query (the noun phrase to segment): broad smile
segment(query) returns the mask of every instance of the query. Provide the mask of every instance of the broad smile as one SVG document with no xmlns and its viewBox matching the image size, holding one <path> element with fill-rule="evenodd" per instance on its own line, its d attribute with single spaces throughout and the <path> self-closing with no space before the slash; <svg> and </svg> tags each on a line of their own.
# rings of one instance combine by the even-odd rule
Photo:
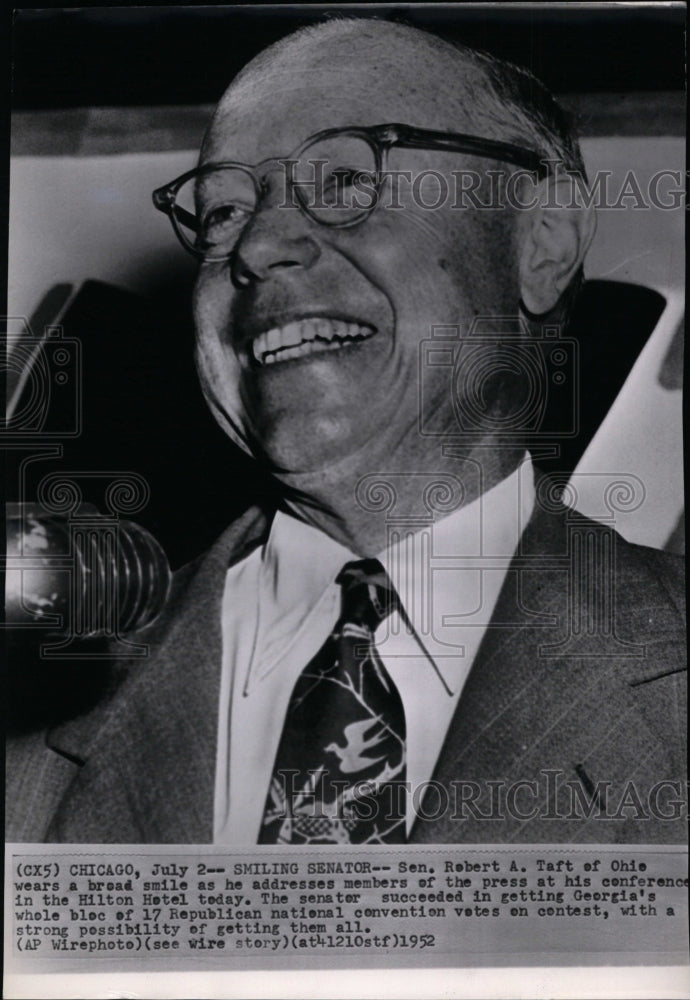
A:
<svg viewBox="0 0 690 1000">
<path fill-rule="evenodd" d="M 246 347 L 248 357 L 253 366 L 262 367 L 339 349 L 365 341 L 375 335 L 377 329 L 370 324 L 327 317 L 313 317 L 292 321 L 282 326 L 274 327 L 257 335 Z"/>
</svg>

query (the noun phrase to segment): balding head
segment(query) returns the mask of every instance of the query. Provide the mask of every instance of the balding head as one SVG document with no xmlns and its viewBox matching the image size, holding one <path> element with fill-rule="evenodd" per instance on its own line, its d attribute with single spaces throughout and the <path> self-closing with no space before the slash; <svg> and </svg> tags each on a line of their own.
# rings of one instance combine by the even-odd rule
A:
<svg viewBox="0 0 690 1000">
<path fill-rule="evenodd" d="M 390 120 L 405 120 L 414 125 L 458 130 L 472 121 L 471 110 L 481 86 L 481 73 L 450 45 L 422 31 L 396 24 L 371 20 L 339 19 L 303 29 L 271 46 L 245 67 L 226 92 L 219 105 L 213 125 L 255 98 L 258 90 L 271 89 L 277 97 L 291 93 L 300 83 L 317 88 L 322 81 L 335 80 L 343 100 L 354 99 L 366 106 L 369 97 L 376 98 L 376 113 L 381 114 L 387 107 Z"/>
<path fill-rule="evenodd" d="M 371 95 L 386 99 L 390 112 L 387 120 L 398 120 L 422 127 L 469 132 L 530 147 L 549 157 L 561 159 L 568 168 L 583 171 L 581 155 L 563 112 L 540 81 L 526 70 L 464 46 L 452 44 L 433 34 L 406 25 L 371 19 L 338 18 L 294 32 L 263 51 L 240 72 L 221 99 L 210 130 L 248 104 L 266 87 L 278 95 L 292 92 L 299 77 L 316 85 L 323 77 L 337 79 L 343 91 L 359 92 L 363 82 Z"/>
<path fill-rule="evenodd" d="M 439 434 L 452 433 L 464 389 L 446 367 L 420 372 L 420 347 L 438 324 L 458 328 L 460 356 L 471 347 L 463 342 L 477 317 L 518 316 L 521 299 L 536 314 L 551 309 L 578 269 L 587 239 L 564 216 L 548 220 L 537 212 L 458 210 L 448 202 L 433 212 L 408 192 L 396 206 L 380 203 L 365 219 L 343 228 L 330 228 L 289 201 L 284 167 L 276 166 L 320 130 L 371 126 L 397 122 L 418 128 L 464 133 L 517 144 L 544 155 L 573 157 L 554 104 L 545 92 L 522 73 L 410 27 L 365 19 L 331 21 L 290 35 L 254 59 L 231 84 L 216 111 L 202 148 L 201 163 L 208 168 L 228 162 L 259 166 L 262 196 L 239 234 L 227 261 L 202 265 L 195 295 L 200 369 L 207 398 L 223 427 L 286 480 L 312 492 L 325 475 L 346 480 L 377 467 L 425 465 L 430 443 L 419 431 L 420 423 Z M 386 168 L 416 177 L 425 172 L 448 178 L 465 169 L 487 178 L 489 167 L 509 176 L 516 167 L 467 153 L 422 147 L 393 147 Z M 485 450 L 494 447 L 511 396 L 503 374 L 483 389 L 487 415 Z M 246 215 L 223 206 L 220 227 Z M 488 368 L 496 348 L 495 340 L 486 347 Z M 420 381 L 425 385 L 424 413 L 420 415 Z"/>
</svg>

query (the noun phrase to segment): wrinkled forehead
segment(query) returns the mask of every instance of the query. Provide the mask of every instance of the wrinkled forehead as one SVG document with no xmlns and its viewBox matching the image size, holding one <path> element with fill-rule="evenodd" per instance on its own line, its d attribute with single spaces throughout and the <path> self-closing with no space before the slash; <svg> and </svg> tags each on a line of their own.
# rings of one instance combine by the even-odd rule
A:
<svg viewBox="0 0 690 1000">
<path fill-rule="evenodd" d="M 374 38 L 347 33 L 342 37 L 303 39 L 262 54 L 247 67 L 227 90 L 216 110 L 202 148 L 201 162 L 235 159 L 251 163 L 288 154 L 309 135 L 327 127 L 403 122 L 421 127 L 462 131 L 472 129 L 472 92 L 479 84 L 479 71 L 451 49 L 437 51 L 413 38 L 396 39 L 387 45 L 383 36 Z"/>
</svg>

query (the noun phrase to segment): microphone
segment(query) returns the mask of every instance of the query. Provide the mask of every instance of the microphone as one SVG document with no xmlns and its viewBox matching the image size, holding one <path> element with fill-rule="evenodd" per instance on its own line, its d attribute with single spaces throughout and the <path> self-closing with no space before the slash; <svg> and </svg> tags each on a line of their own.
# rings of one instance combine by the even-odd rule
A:
<svg viewBox="0 0 690 1000">
<path fill-rule="evenodd" d="M 6 505 L 7 543 L 5 624 L 13 629 L 56 632 L 72 640 L 113 637 L 140 630 L 153 622 L 165 606 L 169 593 L 172 574 L 163 548 L 148 531 L 134 522 L 100 514 L 94 504 L 83 504 L 68 517 L 51 513 L 36 503 L 12 503 Z"/>
</svg>

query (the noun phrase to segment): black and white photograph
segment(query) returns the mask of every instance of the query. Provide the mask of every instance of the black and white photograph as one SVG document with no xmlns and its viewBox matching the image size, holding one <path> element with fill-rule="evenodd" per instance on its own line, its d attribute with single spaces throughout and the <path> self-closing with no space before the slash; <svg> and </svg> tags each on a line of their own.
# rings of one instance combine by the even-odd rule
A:
<svg viewBox="0 0 690 1000">
<path fill-rule="evenodd" d="M 5 997 L 689 997 L 683 403 L 685 232 L 685 4 L 398 4 L 28 7 L 13 11 L 4 423 L 6 719 Z"/>
</svg>

